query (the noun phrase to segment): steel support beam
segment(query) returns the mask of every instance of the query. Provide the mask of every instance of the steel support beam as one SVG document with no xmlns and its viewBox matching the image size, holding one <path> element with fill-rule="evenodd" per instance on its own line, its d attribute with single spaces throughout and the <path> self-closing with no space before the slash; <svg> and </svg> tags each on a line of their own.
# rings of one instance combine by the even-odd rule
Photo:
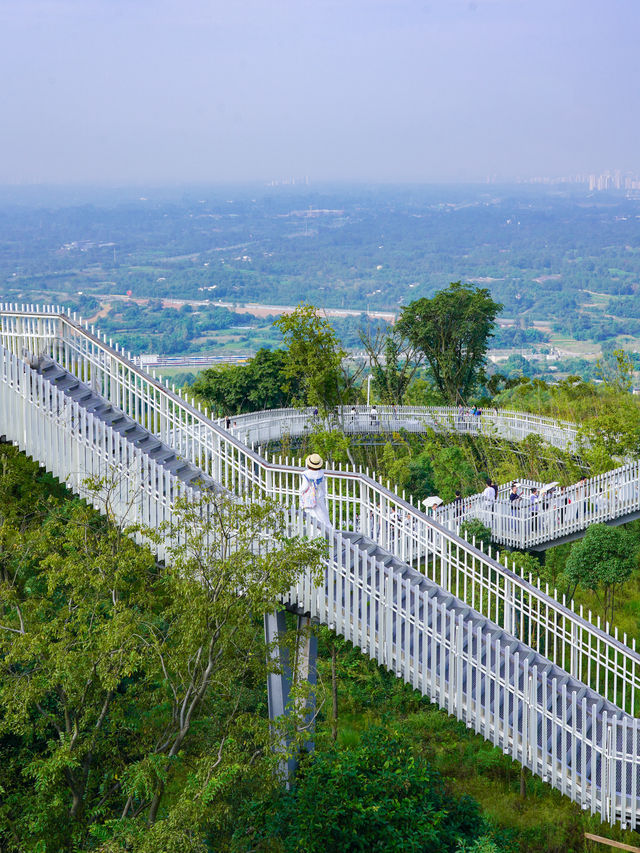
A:
<svg viewBox="0 0 640 853">
<path fill-rule="evenodd" d="M 273 612 L 264 615 L 265 640 L 267 647 L 267 662 L 270 669 L 267 680 L 268 706 L 269 719 L 273 723 L 279 718 L 289 716 L 291 709 L 289 701 L 292 685 L 307 681 L 311 687 L 304 714 L 305 725 L 309 734 L 305 742 L 305 748 L 307 752 L 313 751 L 314 745 L 312 735 L 315 713 L 315 688 L 317 681 L 317 637 L 311 629 L 311 621 L 309 616 L 297 616 L 294 659 L 293 670 L 290 664 L 289 651 L 284 640 L 288 629 L 286 611 Z M 279 769 L 287 788 L 292 781 L 298 767 L 298 757 L 291 754 L 291 746 L 290 739 L 283 735 L 276 747 L 284 756 Z"/>
</svg>

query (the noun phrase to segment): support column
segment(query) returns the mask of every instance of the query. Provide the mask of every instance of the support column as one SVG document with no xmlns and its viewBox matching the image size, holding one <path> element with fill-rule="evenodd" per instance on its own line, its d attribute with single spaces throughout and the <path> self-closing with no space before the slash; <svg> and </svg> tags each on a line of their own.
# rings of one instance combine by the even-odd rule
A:
<svg viewBox="0 0 640 853">
<path fill-rule="evenodd" d="M 294 672 L 294 678 L 296 682 L 307 681 L 311 688 L 306 704 L 305 722 L 308 728 L 308 736 L 305 742 L 305 748 L 308 753 L 314 750 L 313 734 L 314 726 L 314 718 L 316 707 L 316 694 L 315 689 L 317 682 L 317 636 L 311 629 L 311 620 L 309 616 L 297 616 L 296 657 Z"/>
<path fill-rule="evenodd" d="M 283 641 L 287 630 L 286 614 L 284 610 L 264 615 L 265 639 L 268 649 L 268 663 L 276 665 L 277 671 L 268 673 L 267 685 L 269 718 L 272 722 L 279 717 L 288 716 L 290 709 L 288 705 L 292 683 L 300 683 L 304 678 L 314 688 L 317 681 L 316 663 L 317 659 L 317 638 L 310 629 L 310 616 L 297 616 L 295 652 L 293 671 L 290 665 L 289 652 Z M 288 756 L 291 745 L 285 734 L 276 748 L 284 755 L 280 767 L 281 776 L 288 788 L 291 783 L 298 767 L 298 759 L 296 755 Z M 306 704 L 305 721 L 310 728 L 305 744 L 306 751 L 313 751 L 314 745 L 311 733 L 315 711 L 315 692 L 313 689 Z"/>
</svg>

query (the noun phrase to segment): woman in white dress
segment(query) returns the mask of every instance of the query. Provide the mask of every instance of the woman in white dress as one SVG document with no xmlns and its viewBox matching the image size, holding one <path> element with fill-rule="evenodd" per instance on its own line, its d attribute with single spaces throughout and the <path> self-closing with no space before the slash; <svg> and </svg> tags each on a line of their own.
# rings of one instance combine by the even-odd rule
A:
<svg viewBox="0 0 640 853">
<path fill-rule="evenodd" d="M 302 475 L 300 489 L 300 504 L 304 511 L 329 528 L 332 527 L 329 517 L 327 498 L 326 480 L 323 468 L 323 459 L 319 454 L 313 453 L 306 458 L 306 469 Z"/>
</svg>

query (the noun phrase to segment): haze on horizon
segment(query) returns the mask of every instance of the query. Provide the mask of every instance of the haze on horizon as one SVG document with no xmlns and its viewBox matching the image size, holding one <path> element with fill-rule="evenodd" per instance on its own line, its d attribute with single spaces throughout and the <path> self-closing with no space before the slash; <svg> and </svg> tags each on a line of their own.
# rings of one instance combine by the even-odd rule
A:
<svg viewBox="0 0 640 853">
<path fill-rule="evenodd" d="M 307 176 L 313 181 L 465 181 L 582 173 L 618 169 L 640 172 L 639 44 L 640 4 L 635 0 L 222 0 L 0 0 L 0 117 L 0 184 L 47 183 L 169 183 L 271 180 Z"/>
</svg>

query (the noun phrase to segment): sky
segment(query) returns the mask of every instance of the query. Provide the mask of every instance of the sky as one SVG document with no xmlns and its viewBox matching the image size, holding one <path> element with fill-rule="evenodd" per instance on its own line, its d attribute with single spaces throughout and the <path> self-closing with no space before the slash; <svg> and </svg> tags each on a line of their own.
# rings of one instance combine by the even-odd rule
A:
<svg viewBox="0 0 640 853">
<path fill-rule="evenodd" d="M 640 0 L 105 0 L 0 0 L 0 183 L 154 184 L 271 181 L 308 176 L 311 181 L 400 182 L 477 181 L 492 175 L 501 180 L 540 175 L 556 176 L 618 169 L 640 173 Z"/>
</svg>

